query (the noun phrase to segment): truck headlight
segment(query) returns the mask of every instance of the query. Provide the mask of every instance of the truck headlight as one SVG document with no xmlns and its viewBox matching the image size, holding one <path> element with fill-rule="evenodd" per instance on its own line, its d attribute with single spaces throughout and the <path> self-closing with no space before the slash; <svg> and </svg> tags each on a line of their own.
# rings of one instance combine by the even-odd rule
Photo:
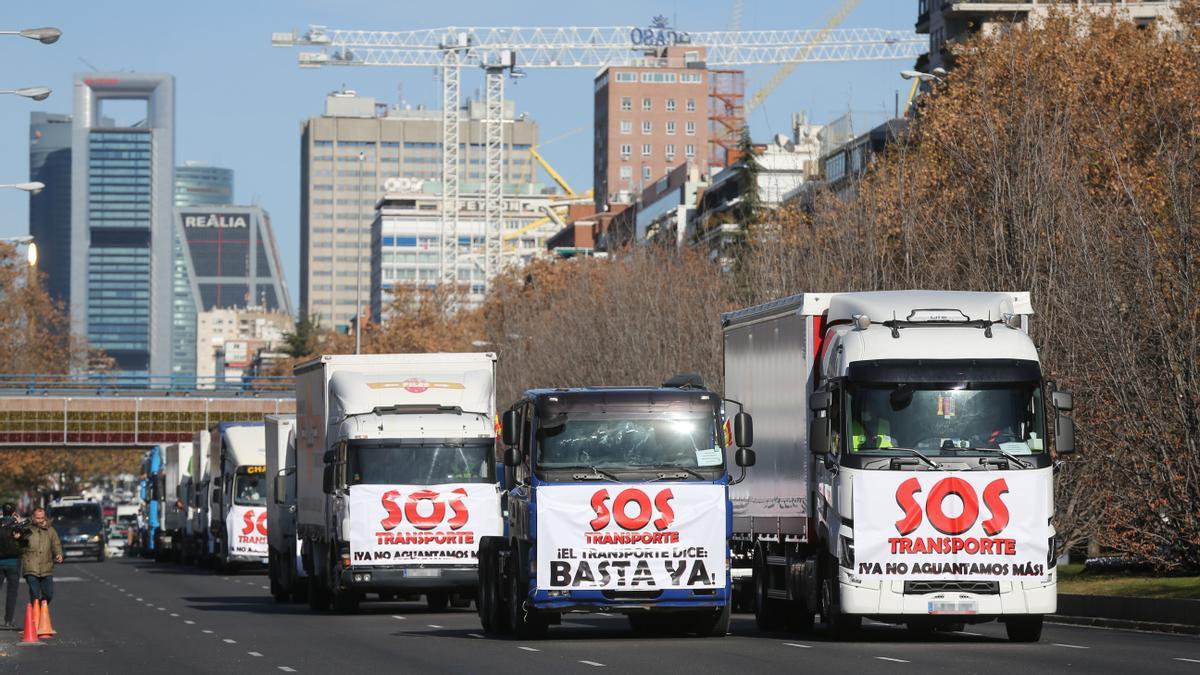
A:
<svg viewBox="0 0 1200 675">
<path fill-rule="evenodd" d="M 847 569 L 853 569 L 854 565 L 854 548 L 853 539 L 845 536 L 839 536 L 839 553 L 838 557 L 840 566 Z"/>
<path fill-rule="evenodd" d="M 91 542 L 96 543 L 100 542 L 101 541 L 101 537 L 97 534 L 98 535 L 93 535 L 90 540 Z"/>
</svg>

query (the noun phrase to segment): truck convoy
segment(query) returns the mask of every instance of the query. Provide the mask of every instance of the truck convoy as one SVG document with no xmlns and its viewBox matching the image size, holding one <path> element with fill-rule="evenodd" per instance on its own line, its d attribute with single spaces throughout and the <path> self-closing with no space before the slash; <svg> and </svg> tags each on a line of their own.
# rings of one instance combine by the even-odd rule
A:
<svg viewBox="0 0 1200 675">
<path fill-rule="evenodd" d="M 155 446 L 144 454 L 141 464 L 141 476 L 138 484 L 140 503 L 136 552 L 143 557 L 157 557 L 157 545 L 161 528 L 162 500 L 160 491 L 163 460 L 162 446 Z"/>
<path fill-rule="evenodd" d="M 855 293 L 806 293 L 723 315 L 725 392 L 756 416 L 758 466 L 746 481 L 731 489 L 733 509 L 732 547 L 739 580 L 749 581 L 759 628 L 772 629 L 787 621 L 810 625 L 817 611 L 835 638 L 851 637 L 866 617 L 928 631 L 993 620 L 1004 622 L 1011 641 L 1038 641 L 1044 616 L 1056 610 L 1056 560 L 1052 480 L 1054 469 L 1048 443 L 1042 390 L 1052 390 L 1057 454 L 1073 451 L 1072 396 L 1044 382 L 1036 349 L 1027 332 L 1032 309 L 1028 293 L 898 291 Z"/>
<path fill-rule="evenodd" d="M 424 593 L 431 609 L 444 609 L 452 593 L 473 595 L 477 582 L 477 558 L 480 539 L 501 533 L 499 489 L 495 477 L 495 354 L 327 355 L 297 366 L 295 493 L 287 492 L 288 506 L 296 507 L 304 570 L 309 581 L 308 602 L 313 610 L 356 611 L 365 592 L 375 592 L 387 597 Z"/>
<path fill-rule="evenodd" d="M 721 397 L 705 388 L 698 377 L 682 377 L 659 388 L 594 388 L 530 390 L 504 414 L 502 432 L 505 445 L 507 532 L 502 536 L 483 536 L 480 546 L 478 610 L 485 632 L 511 632 L 522 639 L 540 636 L 567 612 L 610 612 L 626 614 L 635 631 L 691 632 L 704 636 L 725 636 L 730 622 L 731 600 L 727 545 L 730 525 L 729 480 L 726 467 L 726 438 Z M 753 465 L 750 415 L 740 412 L 734 420 L 738 465 Z"/>
<path fill-rule="evenodd" d="M 184 502 L 187 492 L 180 492 L 187 489 L 190 482 L 190 463 L 192 455 L 192 443 L 175 443 L 159 446 L 163 459 L 161 471 L 157 474 L 160 516 L 160 526 L 154 546 L 156 560 L 180 560 L 185 540 L 187 511 Z"/>
<path fill-rule="evenodd" d="M 212 558 L 218 572 L 229 573 L 248 566 L 261 567 L 267 564 L 267 538 L 268 526 L 266 504 L 266 466 L 265 427 L 263 422 L 228 422 L 216 425 L 212 431 L 210 446 L 211 505 L 209 527 Z"/>
<path fill-rule="evenodd" d="M 289 494 L 294 496 L 296 456 L 294 415 L 274 415 L 265 417 L 267 482 L 268 538 L 268 570 L 271 594 L 277 602 L 302 601 L 306 598 L 307 584 L 300 555 L 301 541 L 297 535 L 295 509 L 290 506 Z"/>
</svg>

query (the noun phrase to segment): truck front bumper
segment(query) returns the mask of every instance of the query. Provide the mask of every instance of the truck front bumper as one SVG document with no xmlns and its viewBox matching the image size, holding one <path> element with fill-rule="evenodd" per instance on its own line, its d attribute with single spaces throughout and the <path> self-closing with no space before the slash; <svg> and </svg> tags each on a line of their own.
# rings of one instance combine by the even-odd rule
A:
<svg viewBox="0 0 1200 675">
<path fill-rule="evenodd" d="M 559 613 L 588 613 L 611 612 L 618 613 L 671 612 L 724 607 L 730 595 L 726 588 L 692 590 L 674 589 L 655 592 L 617 592 L 594 590 L 536 590 L 532 599 L 533 608 L 541 611 Z"/>
<path fill-rule="evenodd" d="M 903 581 L 880 581 L 855 584 L 846 582 L 844 573 L 840 584 L 842 612 L 894 620 L 910 619 L 918 616 L 946 618 L 969 623 L 992 620 L 1010 615 L 1051 614 L 1056 611 L 1057 593 L 1055 581 L 1029 579 L 999 582 L 997 593 L 975 593 L 956 591 L 948 591 L 925 593 L 905 593 Z M 939 614 L 936 610 L 947 606 L 964 608 L 964 614 Z"/>
<path fill-rule="evenodd" d="M 392 591 L 404 592 L 441 591 L 455 592 L 474 591 L 478 588 L 478 574 L 476 566 L 414 567 L 405 567 L 357 567 L 345 568 L 340 571 L 339 580 L 341 587 L 367 592 Z"/>
</svg>

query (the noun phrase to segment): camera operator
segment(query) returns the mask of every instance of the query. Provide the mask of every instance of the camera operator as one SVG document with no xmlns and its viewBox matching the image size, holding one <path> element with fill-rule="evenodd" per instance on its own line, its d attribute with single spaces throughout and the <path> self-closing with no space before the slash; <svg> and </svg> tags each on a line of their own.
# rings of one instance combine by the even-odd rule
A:
<svg viewBox="0 0 1200 675">
<path fill-rule="evenodd" d="M 0 629 L 15 631 L 19 630 L 14 621 L 21 567 L 21 558 L 28 543 L 30 532 L 29 525 L 16 517 L 14 504 L 7 503 L 2 506 L 3 515 L 0 519 L 0 584 L 6 584 L 6 590 L 4 622 Z"/>
</svg>

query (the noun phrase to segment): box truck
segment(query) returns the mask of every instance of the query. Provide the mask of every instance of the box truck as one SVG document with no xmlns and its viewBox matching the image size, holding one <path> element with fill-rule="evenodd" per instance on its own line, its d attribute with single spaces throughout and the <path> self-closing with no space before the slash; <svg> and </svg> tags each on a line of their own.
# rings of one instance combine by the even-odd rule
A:
<svg viewBox="0 0 1200 675">
<path fill-rule="evenodd" d="M 1028 293 L 896 291 L 853 293 L 807 293 L 722 315 L 726 395 L 741 402 L 756 418 L 758 468 L 732 491 L 734 565 L 740 589 L 753 594 L 757 625 L 770 630 L 786 622 L 810 626 L 816 612 L 836 638 L 852 637 L 865 617 L 909 626 L 913 630 L 957 629 L 966 623 L 1001 620 L 1013 641 L 1038 641 L 1044 617 L 1056 609 L 1056 561 L 1053 495 L 1054 460 L 1048 444 L 1044 392 L 1051 391 L 1057 454 L 1073 451 L 1072 396 L 1044 382 L 1036 347 L 1026 331 L 1033 312 Z"/>
<path fill-rule="evenodd" d="M 265 417 L 267 454 L 266 458 L 268 503 L 268 570 L 271 594 L 277 602 L 305 600 L 307 583 L 300 556 L 301 543 L 297 533 L 294 503 L 295 485 L 296 450 L 295 445 L 295 415 L 272 415 Z"/>
<path fill-rule="evenodd" d="M 182 558 L 182 550 L 185 544 L 187 512 L 186 500 L 190 482 L 190 467 L 192 455 L 192 443 L 173 443 L 160 446 L 163 456 L 162 471 L 158 474 L 161 515 L 161 525 L 155 545 L 156 557 L 159 561 L 169 559 L 177 561 Z"/>
<path fill-rule="evenodd" d="M 624 613 L 635 631 L 691 633 L 722 638 L 729 629 L 731 604 L 727 549 L 731 515 L 722 400 L 696 377 L 684 377 L 659 387 L 543 389 L 529 391 L 504 414 L 507 531 L 503 537 L 485 537 L 481 545 L 478 610 L 485 632 L 510 632 L 522 639 L 539 637 L 566 612 Z M 734 425 L 739 465 L 753 465 L 749 416 L 739 412 Z"/>
<path fill-rule="evenodd" d="M 184 561 L 203 566 L 210 563 L 212 547 L 209 531 L 212 482 L 210 473 L 211 469 L 210 451 L 211 443 L 211 429 L 193 433 L 192 454 L 190 464 L 192 477 L 187 496 L 188 509 L 185 530 Z"/>
<path fill-rule="evenodd" d="M 296 507 L 304 570 L 309 580 L 308 603 L 315 610 L 356 611 L 364 593 L 371 592 L 385 596 L 424 594 L 431 609 L 444 609 L 452 594 L 473 595 L 477 584 L 476 571 L 479 539 L 501 532 L 499 491 L 495 476 L 495 355 L 488 353 L 451 354 L 329 355 L 296 366 Z"/>
<path fill-rule="evenodd" d="M 268 530 L 266 489 L 267 485 L 266 467 L 265 424 L 261 422 L 228 422 L 217 424 L 212 433 L 210 451 L 211 503 L 209 528 L 213 561 L 218 572 L 229 573 L 248 567 L 265 568 L 267 563 L 267 536 Z"/>
</svg>

